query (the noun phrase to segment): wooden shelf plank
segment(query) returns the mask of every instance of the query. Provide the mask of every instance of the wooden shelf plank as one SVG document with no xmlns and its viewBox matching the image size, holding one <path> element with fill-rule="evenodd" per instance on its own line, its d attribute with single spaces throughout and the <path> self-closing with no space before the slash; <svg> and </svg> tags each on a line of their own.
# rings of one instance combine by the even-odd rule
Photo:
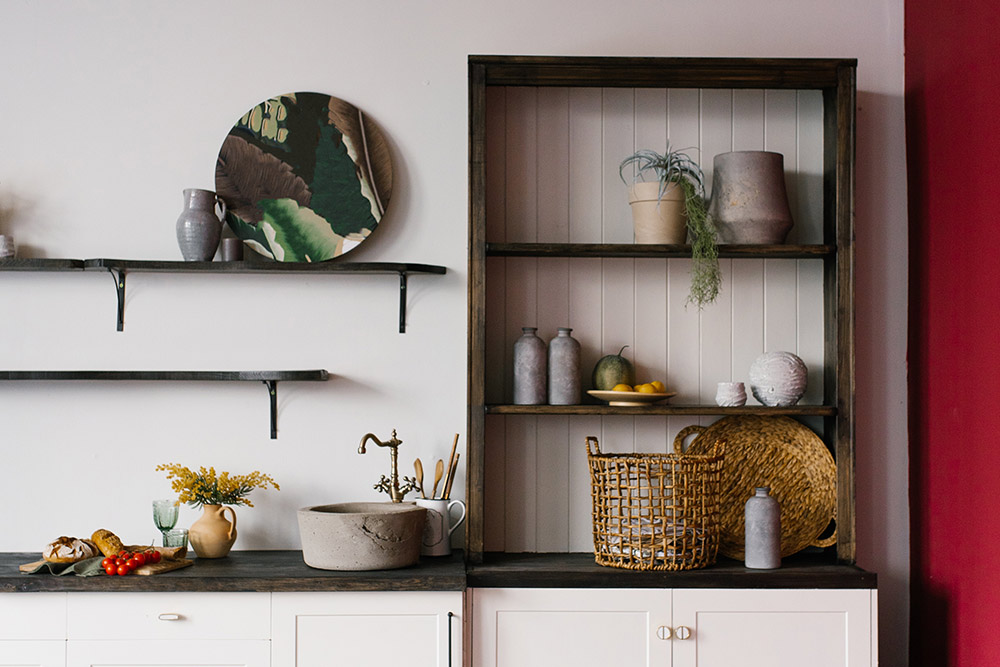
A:
<svg viewBox="0 0 1000 667">
<path fill-rule="evenodd" d="M 482 66 L 485 70 L 485 86 L 562 86 L 704 88 L 750 88 L 827 89 L 836 88 L 838 81 L 838 69 L 844 66 L 856 67 L 856 60 L 848 59 L 692 58 L 610 57 L 585 57 L 509 56 L 470 55 L 469 66 Z"/>
<path fill-rule="evenodd" d="M 214 381 L 325 381 L 329 379 L 328 371 L 319 370 L 240 371 L 175 371 L 71 370 L 0 370 L 0 380 L 7 381 L 185 381 L 193 382 Z"/>
<path fill-rule="evenodd" d="M 5 258 L 0 260 L 0 271 L 33 271 L 37 272 L 48 271 L 78 271 L 83 270 L 85 264 L 84 260 L 73 259 L 39 258 Z"/>
<path fill-rule="evenodd" d="M 249 273 L 297 273 L 392 274 L 408 273 L 445 274 L 447 268 L 443 266 L 417 263 L 372 262 L 294 262 L 234 261 L 236 262 L 153 260 L 130 260 L 102 258 L 84 260 L 84 267 L 88 270 L 123 270 L 131 272 L 224 273 L 244 274 Z"/>
<path fill-rule="evenodd" d="M 636 244 L 561 244 L 516 243 L 486 243 L 486 256 L 527 257 L 550 257 L 657 258 L 690 258 L 691 247 L 686 245 Z M 719 258 L 776 258 L 799 259 L 820 259 L 834 256 L 837 248 L 832 245 L 719 245 Z"/>
<path fill-rule="evenodd" d="M 486 413 L 492 415 L 756 415 L 819 416 L 828 417 L 837 415 L 836 406 L 816 405 L 796 405 L 784 407 L 771 407 L 754 405 L 734 407 L 722 407 L 714 405 L 672 405 L 614 406 L 599 404 L 567 405 L 521 405 L 492 404 L 485 406 Z"/>
</svg>

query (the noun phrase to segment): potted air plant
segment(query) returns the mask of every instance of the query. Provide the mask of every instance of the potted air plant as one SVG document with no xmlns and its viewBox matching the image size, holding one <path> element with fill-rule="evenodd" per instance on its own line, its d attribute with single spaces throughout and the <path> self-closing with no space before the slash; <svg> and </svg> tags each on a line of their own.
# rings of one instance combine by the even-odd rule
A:
<svg viewBox="0 0 1000 667">
<path fill-rule="evenodd" d="M 623 182 L 628 185 L 625 175 L 626 168 L 634 167 L 633 183 L 629 187 L 629 201 L 632 209 L 636 243 L 684 244 L 690 236 L 692 255 L 692 279 L 688 302 L 696 304 L 700 308 L 715 301 L 721 285 L 716 232 L 706 207 L 703 172 L 698 164 L 682 151 L 671 151 L 669 141 L 663 154 L 647 149 L 637 151 L 620 162 L 619 172 Z M 646 176 L 656 176 L 655 180 L 646 180 Z"/>
</svg>

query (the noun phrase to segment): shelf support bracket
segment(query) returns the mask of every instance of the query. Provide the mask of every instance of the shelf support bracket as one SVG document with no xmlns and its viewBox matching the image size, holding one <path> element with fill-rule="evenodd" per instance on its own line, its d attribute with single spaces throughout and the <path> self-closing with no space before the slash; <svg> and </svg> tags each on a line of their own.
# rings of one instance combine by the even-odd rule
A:
<svg viewBox="0 0 1000 667">
<path fill-rule="evenodd" d="M 399 319 L 399 333 L 405 333 L 406 323 L 407 288 L 407 273 L 403 271 L 399 272 L 400 284 Z"/>
<path fill-rule="evenodd" d="M 117 331 L 122 333 L 124 326 L 125 285 L 126 281 L 126 273 L 125 269 L 108 268 L 109 273 L 111 274 L 115 282 L 118 303 L 117 318 Z"/>
<path fill-rule="evenodd" d="M 270 401 L 270 435 L 271 439 L 277 439 L 277 380 L 262 380 L 263 384 L 267 387 Z"/>
</svg>

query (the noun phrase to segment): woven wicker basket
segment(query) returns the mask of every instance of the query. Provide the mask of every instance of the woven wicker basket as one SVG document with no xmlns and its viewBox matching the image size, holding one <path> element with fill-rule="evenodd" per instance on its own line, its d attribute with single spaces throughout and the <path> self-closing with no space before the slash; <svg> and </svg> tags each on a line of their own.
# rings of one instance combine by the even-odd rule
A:
<svg viewBox="0 0 1000 667">
<path fill-rule="evenodd" d="M 674 454 L 602 454 L 596 437 L 588 436 L 586 442 L 591 479 L 593 528 L 595 560 L 600 565 L 636 570 L 685 570 L 705 567 L 715 562 L 719 546 L 721 477 L 724 443 L 719 441 L 705 454 L 685 454 L 676 442 Z"/>
</svg>

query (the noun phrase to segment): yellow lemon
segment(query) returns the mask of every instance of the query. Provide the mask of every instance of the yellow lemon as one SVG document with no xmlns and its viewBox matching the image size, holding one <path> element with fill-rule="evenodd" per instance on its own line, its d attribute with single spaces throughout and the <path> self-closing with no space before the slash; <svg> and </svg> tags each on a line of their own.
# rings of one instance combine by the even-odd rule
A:
<svg viewBox="0 0 1000 667">
<path fill-rule="evenodd" d="M 633 387 L 627 384 L 621 383 L 616 385 L 612 389 L 612 391 L 623 392 L 633 392 Z"/>
<path fill-rule="evenodd" d="M 658 380 L 655 380 L 650 383 L 654 388 L 656 393 L 665 393 L 665 384 Z"/>
<path fill-rule="evenodd" d="M 647 383 L 639 385 L 634 390 L 641 393 L 656 393 L 655 387 L 652 384 Z"/>
</svg>

